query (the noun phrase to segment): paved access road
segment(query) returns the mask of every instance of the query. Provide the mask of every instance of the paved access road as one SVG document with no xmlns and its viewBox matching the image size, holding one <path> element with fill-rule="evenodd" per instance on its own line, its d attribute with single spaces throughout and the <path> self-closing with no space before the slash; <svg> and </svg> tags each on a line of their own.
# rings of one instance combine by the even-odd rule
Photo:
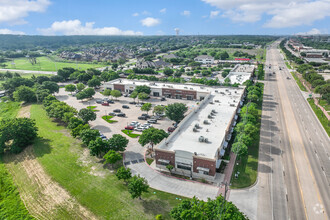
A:
<svg viewBox="0 0 330 220">
<path fill-rule="evenodd" d="M 56 75 L 57 73 L 58 72 L 46 71 L 42 71 L 30 70 L 26 70 L 10 69 L 0 69 L 1 72 L 7 72 L 5 71 L 14 72 L 25 74 L 45 74 Z"/>
<path fill-rule="evenodd" d="M 266 65 L 271 64 L 271 68 L 266 67 L 265 91 L 261 135 L 259 174 L 258 211 L 258 219 L 329 219 L 330 213 L 330 141 L 328 136 L 319 122 L 311 108 L 299 89 L 284 63 L 283 56 L 277 48 L 279 41 L 272 44 L 267 53 L 267 60 Z M 280 66 L 282 70 L 278 70 Z"/>
</svg>

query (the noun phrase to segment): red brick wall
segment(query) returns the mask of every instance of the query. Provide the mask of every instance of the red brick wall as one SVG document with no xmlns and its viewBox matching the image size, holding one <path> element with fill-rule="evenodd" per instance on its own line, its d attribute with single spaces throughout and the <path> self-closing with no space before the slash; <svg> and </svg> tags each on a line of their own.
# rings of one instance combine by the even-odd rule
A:
<svg viewBox="0 0 330 220">
<path fill-rule="evenodd" d="M 175 167 L 175 152 L 158 149 L 155 149 L 155 154 L 156 164 L 161 164 L 158 162 L 158 158 L 159 159 L 169 160 L 171 165 L 174 167 Z"/>
<path fill-rule="evenodd" d="M 205 159 L 204 159 L 200 157 L 195 157 L 194 155 L 193 160 L 193 172 L 197 173 L 200 171 L 196 169 L 198 168 L 196 167 L 200 167 L 207 168 L 209 169 L 209 174 L 210 176 L 214 176 L 216 172 L 216 162 L 215 160 Z"/>
<path fill-rule="evenodd" d="M 114 85 L 114 90 L 118 90 L 122 92 L 125 92 L 125 85 L 115 84 Z"/>
<path fill-rule="evenodd" d="M 197 92 L 193 90 L 188 90 L 172 89 L 162 88 L 162 93 L 164 97 L 164 93 L 170 93 L 173 99 L 174 98 L 175 98 L 177 94 L 183 95 L 182 96 L 182 98 L 186 99 L 187 97 L 187 95 L 189 95 L 193 97 L 193 99 L 196 99 L 197 95 Z"/>
</svg>

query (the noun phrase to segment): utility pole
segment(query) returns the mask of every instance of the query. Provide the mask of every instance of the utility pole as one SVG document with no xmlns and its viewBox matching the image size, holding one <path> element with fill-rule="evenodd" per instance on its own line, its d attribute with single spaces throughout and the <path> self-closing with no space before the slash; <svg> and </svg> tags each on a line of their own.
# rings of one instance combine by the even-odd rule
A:
<svg viewBox="0 0 330 220">
<path fill-rule="evenodd" d="M 221 205 L 220 220 L 222 219 L 222 214 L 226 212 L 226 207 L 225 207 L 227 192 L 229 190 L 228 186 L 232 185 L 227 182 L 223 183 L 225 182 L 222 182 L 222 188 L 224 184 L 225 188 L 225 191 L 224 200 L 222 204 Z"/>
</svg>

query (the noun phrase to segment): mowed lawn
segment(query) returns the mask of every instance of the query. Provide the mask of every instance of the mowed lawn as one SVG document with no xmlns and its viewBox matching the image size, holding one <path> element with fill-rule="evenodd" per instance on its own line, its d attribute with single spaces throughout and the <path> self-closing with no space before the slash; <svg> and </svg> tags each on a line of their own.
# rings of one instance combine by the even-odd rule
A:
<svg viewBox="0 0 330 220">
<path fill-rule="evenodd" d="M 48 57 L 42 56 L 44 57 L 38 57 L 37 60 L 37 64 L 32 65 L 27 58 L 20 58 L 9 61 L 4 64 L 8 65 L 5 67 L 8 69 L 29 70 L 42 71 L 53 71 L 55 72 L 57 67 L 57 70 L 66 67 L 71 67 L 82 70 L 85 70 L 89 68 L 95 68 L 105 66 L 101 64 L 98 64 L 79 63 L 72 62 L 74 63 L 59 62 L 55 62 L 48 58 Z M 12 63 L 16 63 L 13 66 Z"/>
<path fill-rule="evenodd" d="M 161 214 L 168 219 L 170 218 L 169 213 L 173 206 L 177 205 L 180 201 L 178 196 L 159 191 L 152 189 L 146 194 L 142 195 L 142 200 L 136 199 L 132 199 L 125 185 L 122 181 L 118 181 L 115 175 L 109 170 L 103 167 L 97 162 L 95 158 L 83 153 L 84 148 L 81 146 L 81 142 L 75 139 L 70 136 L 68 130 L 49 119 L 41 105 L 33 105 L 31 109 L 31 118 L 35 119 L 39 130 L 40 137 L 34 145 L 34 150 L 38 160 L 50 176 L 61 185 L 83 205 L 96 215 L 102 219 L 154 219 L 156 214 Z M 40 141 L 41 138 L 47 141 Z"/>
</svg>

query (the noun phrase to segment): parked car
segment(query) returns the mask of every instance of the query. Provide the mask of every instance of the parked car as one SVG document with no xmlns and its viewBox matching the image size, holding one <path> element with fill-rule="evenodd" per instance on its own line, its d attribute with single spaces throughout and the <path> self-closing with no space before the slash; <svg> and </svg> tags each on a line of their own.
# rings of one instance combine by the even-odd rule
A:
<svg viewBox="0 0 330 220">
<path fill-rule="evenodd" d="M 151 117 L 147 114 L 144 113 L 140 116 L 143 116 L 147 118 L 149 118 Z"/>
<path fill-rule="evenodd" d="M 289 77 L 287 77 L 287 79 L 292 79 Z"/>
<path fill-rule="evenodd" d="M 134 130 L 135 127 L 133 126 L 125 126 L 125 129 L 128 130 Z"/>
<path fill-rule="evenodd" d="M 123 105 L 122 108 L 128 109 L 131 108 L 127 105 Z"/>
<path fill-rule="evenodd" d="M 133 130 L 138 131 L 142 132 L 143 130 L 143 128 L 139 127 L 138 127 Z"/>
<path fill-rule="evenodd" d="M 79 83 L 79 82 L 80 81 L 76 80 L 72 83 L 76 84 Z"/>
<path fill-rule="evenodd" d="M 114 104 L 114 101 L 112 100 L 107 100 L 108 103 L 113 104 Z"/>
<path fill-rule="evenodd" d="M 126 93 L 122 96 L 127 97 L 128 97 L 128 94 Z"/>
<path fill-rule="evenodd" d="M 108 115 L 112 116 L 116 116 L 116 113 L 112 112 L 111 111 Z"/>
<path fill-rule="evenodd" d="M 168 127 L 168 132 L 172 132 L 176 129 L 174 127 Z"/>
<path fill-rule="evenodd" d="M 136 104 L 136 107 L 142 107 L 142 104 Z"/>
<path fill-rule="evenodd" d="M 103 98 L 102 100 L 105 102 L 106 102 L 110 99 L 108 98 Z"/>
<path fill-rule="evenodd" d="M 109 106 L 109 103 L 105 102 L 103 102 L 102 105 L 105 106 Z"/>
<path fill-rule="evenodd" d="M 120 117 L 126 117 L 126 114 L 124 113 L 118 113 L 117 116 Z"/>
<path fill-rule="evenodd" d="M 99 99 L 95 101 L 97 102 L 95 103 L 102 104 L 103 102 L 103 101 Z"/>
<path fill-rule="evenodd" d="M 153 116 L 149 119 L 160 120 L 161 120 L 161 117 L 159 116 Z"/>
<path fill-rule="evenodd" d="M 172 124 L 174 128 L 177 128 L 178 124 L 179 123 L 174 123 Z"/>
<path fill-rule="evenodd" d="M 157 120 L 153 119 L 151 119 L 147 121 L 148 123 L 155 124 L 157 123 Z"/>
<path fill-rule="evenodd" d="M 141 120 L 146 120 L 148 119 L 144 116 L 139 116 L 138 119 Z"/>
<path fill-rule="evenodd" d="M 113 112 L 121 113 L 120 112 L 122 111 L 119 109 L 114 109 Z"/>
<path fill-rule="evenodd" d="M 161 101 L 166 101 L 166 99 L 167 98 L 163 97 L 162 96 Z"/>
<path fill-rule="evenodd" d="M 129 102 L 129 104 L 134 104 L 135 106 L 136 102 Z"/>
</svg>

